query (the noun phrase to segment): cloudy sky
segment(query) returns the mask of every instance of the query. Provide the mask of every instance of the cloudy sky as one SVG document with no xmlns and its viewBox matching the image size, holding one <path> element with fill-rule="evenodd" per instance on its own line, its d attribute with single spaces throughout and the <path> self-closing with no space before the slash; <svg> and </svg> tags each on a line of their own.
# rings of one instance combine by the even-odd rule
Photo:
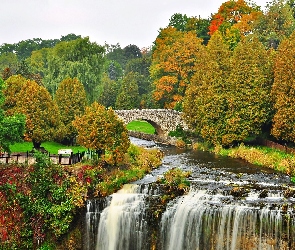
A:
<svg viewBox="0 0 295 250">
<path fill-rule="evenodd" d="M 141 48 L 151 46 L 156 37 L 159 29 L 167 26 L 171 16 L 176 13 L 186 14 L 188 16 L 199 16 L 206 18 L 217 12 L 219 7 L 225 0 L 6 0 L 1 2 L 0 27 L 0 45 L 4 43 L 16 43 L 22 40 L 35 38 L 50 39 L 60 38 L 65 35 L 72 33 L 83 37 L 88 36 L 92 42 L 96 42 L 102 46 L 105 42 L 112 44 L 120 43 L 121 47 L 131 44 L 134 44 Z M 267 0 L 253 0 L 257 5 L 265 7 Z"/>
</svg>

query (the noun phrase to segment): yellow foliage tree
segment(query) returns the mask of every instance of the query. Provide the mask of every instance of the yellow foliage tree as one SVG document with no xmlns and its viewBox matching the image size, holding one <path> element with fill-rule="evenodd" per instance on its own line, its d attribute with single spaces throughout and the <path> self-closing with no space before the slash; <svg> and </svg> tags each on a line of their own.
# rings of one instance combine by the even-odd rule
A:
<svg viewBox="0 0 295 250">
<path fill-rule="evenodd" d="M 57 105 L 53 102 L 52 98 L 47 89 L 39 85 L 34 81 L 26 79 L 20 76 L 13 76 L 6 81 L 7 87 L 5 91 L 6 98 L 5 107 L 9 115 L 20 113 L 26 116 L 25 140 L 31 140 L 33 143 L 35 148 L 39 148 L 42 142 L 47 140 L 51 140 L 60 121 L 58 109 Z"/>
<path fill-rule="evenodd" d="M 72 122 L 76 116 L 81 116 L 84 112 L 87 103 L 87 99 L 83 84 L 76 78 L 72 79 L 73 78 L 68 78 L 61 82 L 56 92 L 55 99 L 59 109 L 61 122 L 64 129 L 63 130 L 57 139 L 60 141 L 68 143 L 72 143 L 74 138 L 76 137 L 77 133 L 76 129 L 73 127 Z"/>
<path fill-rule="evenodd" d="M 126 153 L 129 147 L 130 143 L 127 130 L 123 123 L 114 112 L 111 108 L 107 109 L 103 106 L 95 102 L 89 107 L 86 107 L 85 113 L 81 116 L 76 118 L 73 122 L 74 127 L 77 129 L 78 133 L 77 142 L 85 147 L 99 152 L 100 150 L 104 155 L 106 151 L 111 157 L 113 163 L 118 163 L 122 161 L 125 153 Z"/>
<path fill-rule="evenodd" d="M 274 83 L 272 89 L 272 95 L 274 102 L 275 114 L 273 120 L 273 127 L 271 132 L 276 138 L 285 140 L 295 142 L 295 130 L 294 126 L 295 122 L 295 110 L 294 106 L 295 98 L 295 74 L 294 70 L 295 58 L 295 33 L 294 31 L 290 38 L 283 40 L 278 49 L 277 55 L 275 60 L 274 75 Z"/>
</svg>

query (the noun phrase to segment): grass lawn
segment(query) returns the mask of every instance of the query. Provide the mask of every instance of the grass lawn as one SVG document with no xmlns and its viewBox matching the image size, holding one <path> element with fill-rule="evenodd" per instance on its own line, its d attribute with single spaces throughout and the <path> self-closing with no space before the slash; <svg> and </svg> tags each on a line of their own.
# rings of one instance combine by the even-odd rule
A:
<svg viewBox="0 0 295 250">
<path fill-rule="evenodd" d="M 57 154 L 59 149 L 72 149 L 73 153 L 77 153 L 79 151 L 81 152 L 87 150 L 86 148 L 79 146 L 68 146 L 54 142 L 45 142 L 41 144 L 41 147 L 43 147 L 49 152 L 52 154 Z M 155 129 L 152 125 L 145 121 L 141 120 L 131 121 L 127 126 L 128 131 L 129 130 L 142 132 L 150 134 L 155 134 Z M 12 153 L 17 152 L 24 152 L 31 151 L 33 147 L 33 143 L 31 142 L 24 142 L 20 143 L 14 143 L 16 144 L 10 146 L 11 151 Z"/>
<path fill-rule="evenodd" d="M 79 146 L 68 146 L 54 142 L 45 142 L 41 144 L 41 147 L 43 147 L 49 152 L 52 154 L 57 154 L 59 149 L 72 149 L 73 151 L 73 153 L 77 153 L 79 151 L 81 152 L 86 150 L 86 148 Z M 31 151 L 33 147 L 33 143 L 31 142 L 23 142 L 21 143 L 17 143 L 13 145 L 10 146 L 12 153 L 15 152 L 24 152 Z"/>
<path fill-rule="evenodd" d="M 143 132 L 149 134 L 155 134 L 155 129 L 152 125 L 145 121 L 141 120 L 134 120 L 136 121 L 132 121 L 127 125 L 127 129 L 129 130 Z"/>
</svg>

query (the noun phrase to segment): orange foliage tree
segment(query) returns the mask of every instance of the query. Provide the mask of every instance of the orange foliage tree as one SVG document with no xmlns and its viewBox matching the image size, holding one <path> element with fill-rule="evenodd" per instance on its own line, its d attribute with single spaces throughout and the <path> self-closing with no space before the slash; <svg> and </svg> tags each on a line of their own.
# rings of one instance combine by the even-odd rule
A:
<svg viewBox="0 0 295 250">
<path fill-rule="evenodd" d="M 216 14 L 212 15 L 211 22 L 209 26 L 209 34 L 212 35 L 218 30 L 222 33 L 224 39 L 229 46 L 231 50 L 235 50 L 234 49 L 244 36 L 246 36 L 253 32 L 254 26 L 255 21 L 259 19 L 263 14 L 259 7 L 253 4 L 251 5 L 243 0 L 230 0 L 222 4 Z"/>
<path fill-rule="evenodd" d="M 77 142 L 81 145 L 98 152 L 102 152 L 103 156 L 105 156 L 106 150 L 110 158 L 112 163 L 118 163 L 123 160 L 124 155 L 129 147 L 130 143 L 127 130 L 123 123 L 114 112 L 111 108 L 107 109 L 103 106 L 95 102 L 89 107 L 86 107 L 85 113 L 81 116 L 76 118 L 73 122 L 74 127 L 77 129 L 78 133 Z"/>
<path fill-rule="evenodd" d="M 155 42 L 155 50 L 153 51 L 152 62 L 150 69 L 150 71 L 155 90 L 153 94 L 156 101 L 161 107 L 168 108 L 175 108 L 177 104 L 181 103 L 187 86 L 189 83 L 192 76 L 196 70 L 199 59 L 202 57 L 202 53 L 205 49 L 202 44 L 202 40 L 196 37 L 196 32 L 181 32 L 172 27 L 167 27 L 169 28 L 162 29 L 158 37 Z"/>
<path fill-rule="evenodd" d="M 258 16 L 262 14 L 258 6 L 249 6 L 246 1 L 242 0 L 231 0 L 225 2 L 219 7 L 218 12 L 212 15 L 211 22 L 209 28 L 209 34 L 213 36 L 214 31 L 227 29 L 221 26 L 224 26 L 228 28 L 233 25 L 236 25 L 243 33 L 248 32 L 252 29 L 251 25 L 255 19 L 256 20 Z"/>
</svg>

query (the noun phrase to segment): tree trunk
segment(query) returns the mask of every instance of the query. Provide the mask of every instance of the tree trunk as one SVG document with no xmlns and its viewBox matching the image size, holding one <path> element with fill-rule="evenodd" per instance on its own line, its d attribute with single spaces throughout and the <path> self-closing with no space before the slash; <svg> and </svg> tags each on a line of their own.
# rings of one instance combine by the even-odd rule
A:
<svg viewBox="0 0 295 250">
<path fill-rule="evenodd" d="M 37 142 L 33 140 L 32 143 L 33 141 L 33 147 L 38 150 L 39 148 L 40 150 L 41 142 Z"/>
</svg>

